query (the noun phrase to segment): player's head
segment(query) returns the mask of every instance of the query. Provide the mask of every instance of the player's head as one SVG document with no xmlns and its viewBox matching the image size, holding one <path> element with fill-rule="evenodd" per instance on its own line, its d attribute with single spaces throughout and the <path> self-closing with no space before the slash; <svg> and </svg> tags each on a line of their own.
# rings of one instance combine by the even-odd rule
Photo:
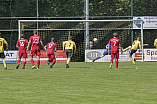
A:
<svg viewBox="0 0 157 104">
<path fill-rule="evenodd" d="M 33 34 L 37 35 L 37 30 L 33 30 Z"/>
<path fill-rule="evenodd" d="M 69 35 L 68 40 L 72 40 L 72 36 L 70 36 Z"/>
<path fill-rule="evenodd" d="M 20 38 L 24 38 L 24 34 L 21 34 Z"/>
<path fill-rule="evenodd" d="M 53 38 L 51 38 L 51 41 L 54 42 L 56 40 Z"/>
<path fill-rule="evenodd" d="M 140 37 L 137 37 L 137 40 L 140 41 Z"/>
<path fill-rule="evenodd" d="M 116 31 L 114 34 L 113 32 L 113 37 L 117 37 L 118 35 L 118 33 Z"/>
</svg>

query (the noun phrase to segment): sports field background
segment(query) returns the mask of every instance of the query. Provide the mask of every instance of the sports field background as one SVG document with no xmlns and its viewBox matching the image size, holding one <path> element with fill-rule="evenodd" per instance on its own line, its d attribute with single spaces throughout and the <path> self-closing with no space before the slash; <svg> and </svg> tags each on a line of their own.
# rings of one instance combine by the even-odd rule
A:
<svg viewBox="0 0 157 104">
<path fill-rule="evenodd" d="M 46 63 L 41 65 L 39 70 L 35 69 L 31 69 L 31 64 L 26 64 L 26 69 L 22 69 L 22 64 L 19 69 L 15 69 L 16 64 L 8 64 L 8 70 L 4 70 L 2 64 L 0 64 L 0 104 L 157 104 L 157 86 L 156 82 L 157 78 L 157 73 L 156 62 L 137 62 L 135 66 L 130 62 L 119 62 L 119 69 L 115 70 L 115 63 L 113 64 L 113 68 L 109 69 L 109 62 L 96 63 L 76 62 L 72 62 L 69 69 L 65 69 L 65 63 L 56 63 L 53 69 L 50 69 Z"/>
</svg>

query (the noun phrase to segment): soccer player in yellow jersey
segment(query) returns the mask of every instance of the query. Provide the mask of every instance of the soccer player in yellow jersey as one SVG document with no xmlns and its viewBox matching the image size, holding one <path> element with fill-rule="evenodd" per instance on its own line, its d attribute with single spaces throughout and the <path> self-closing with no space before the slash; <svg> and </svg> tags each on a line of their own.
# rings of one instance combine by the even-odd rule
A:
<svg viewBox="0 0 157 104">
<path fill-rule="evenodd" d="M 154 41 L 154 48 L 155 46 L 157 50 L 157 37 Z"/>
<path fill-rule="evenodd" d="M 4 51 L 4 44 L 6 44 L 6 51 L 8 51 L 8 45 L 7 41 L 3 38 L 1 36 L 1 32 L 0 35 L 0 59 L 1 57 L 6 71 L 7 69 L 6 62 L 4 58 L 5 58 Z"/>
<path fill-rule="evenodd" d="M 72 36 L 69 36 L 68 39 L 68 41 L 64 41 L 63 44 L 63 52 L 66 50 L 67 59 L 66 68 L 69 68 L 69 65 L 67 64 L 69 64 L 72 57 L 73 52 L 73 48 L 75 53 L 76 51 L 76 45 L 74 41 L 72 41 Z"/>
<path fill-rule="evenodd" d="M 141 48 L 140 37 L 137 37 L 137 41 L 136 39 L 132 44 L 132 46 L 129 46 L 123 50 L 123 52 L 129 49 L 131 49 L 130 55 L 129 56 L 132 63 L 135 64 L 135 62 L 132 57 L 132 55 L 136 52 L 139 47 L 141 52 Z M 148 44 L 143 44 L 143 46 L 148 46 Z"/>
</svg>

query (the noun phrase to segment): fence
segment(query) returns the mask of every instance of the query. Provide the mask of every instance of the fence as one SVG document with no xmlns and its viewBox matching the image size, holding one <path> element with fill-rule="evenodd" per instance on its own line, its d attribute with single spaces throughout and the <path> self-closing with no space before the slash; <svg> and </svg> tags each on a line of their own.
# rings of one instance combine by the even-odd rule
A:
<svg viewBox="0 0 157 104">
<path fill-rule="evenodd" d="M 38 20 L 42 19 L 49 20 L 57 20 L 55 19 L 62 20 L 64 19 L 69 20 L 84 20 L 86 16 L 86 12 L 85 11 L 86 9 L 85 4 L 86 0 L 65 0 L 67 1 L 61 0 L 54 1 L 48 0 L 22 0 L 24 1 L 18 0 L 0 0 L 1 3 L 0 8 L 0 31 L 5 39 L 8 41 L 9 45 L 9 50 L 16 50 L 16 44 L 18 37 L 17 38 L 18 32 L 18 20 Z M 157 1 L 149 0 L 107 0 L 103 1 L 97 0 L 90 0 L 89 3 L 89 18 L 90 20 L 95 19 L 132 19 L 134 15 L 135 16 L 156 16 L 157 12 L 156 3 L 153 2 Z M 98 38 L 103 38 L 96 43 L 92 43 L 94 44 L 92 48 L 98 49 L 102 49 L 104 48 L 106 43 L 110 37 L 110 35 L 105 35 L 108 37 L 104 37 L 103 34 L 110 34 L 114 31 L 110 32 L 109 32 L 102 30 L 90 30 L 89 34 L 91 34 L 91 36 L 90 41 L 94 37 L 96 36 L 92 34 L 98 34 Z M 84 35 L 84 31 L 78 31 L 80 32 L 66 30 L 61 33 L 57 31 L 49 31 L 49 33 L 48 37 L 50 37 L 55 36 L 52 34 L 57 34 L 58 38 L 60 38 L 60 34 L 64 34 L 66 38 L 69 34 L 77 34 L 77 36 L 75 37 L 75 41 L 79 43 L 79 37 L 81 37 L 83 43 Z M 118 30 L 120 34 L 128 34 L 124 36 L 123 35 L 124 39 L 126 36 L 128 39 L 123 40 L 125 44 L 123 44 L 124 47 L 131 44 L 133 38 L 134 39 L 140 35 L 140 30 L 134 30 L 133 32 L 133 36 L 131 36 L 132 32 L 132 31 L 128 30 L 122 31 Z M 153 42 L 155 37 L 156 39 L 157 31 L 157 30 L 144 30 L 144 43 L 148 43 L 149 44 L 148 48 L 153 48 Z M 80 57 L 79 59 L 75 58 L 74 57 L 73 61 L 84 61 L 84 43 L 81 44 L 81 49 L 83 54 L 78 57 Z M 125 26 L 122 26 L 127 24 L 115 23 L 110 23 L 112 27 L 114 25 L 116 28 Z M 29 39 L 29 36 L 33 33 L 29 30 L 25 38 Z M 97 27 L 100 25 L 98 24 L 93 24 L 93 26 Z M 48 40 L 45 39 L 44 42 L 46 44 Z M 105 44 L 104 45 L 104 46 L 99 45 L 99 43 Z M 61 25 L 62 27 L 66 27 L 66 25 Z M 74 25 L 70 27 L 72 28 L 76 27 Z M 84 23 L 82 26 L 84 27 Z M 120 37 L 122 40 L 122 36 Z"/>
</svg>

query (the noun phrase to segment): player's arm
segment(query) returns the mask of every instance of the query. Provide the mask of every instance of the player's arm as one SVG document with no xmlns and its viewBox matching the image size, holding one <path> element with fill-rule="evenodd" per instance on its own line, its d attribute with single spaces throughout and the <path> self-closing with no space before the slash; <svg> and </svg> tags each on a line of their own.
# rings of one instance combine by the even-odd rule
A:
<svg viewBox="0 0 157 104">
<path fill-rule="evenodd" d="M 57 48 L 54 48 L 54 52 L 58 51 L 57 50 Z"/>
<path fill-rule="evenodd" d="M 18 42 L 17 41 L 16 47 L 19 48 Z"/>
<path fill-rule="evenodd" d="M 76 53 L 76 45 L 74 48 L 74 53 Z"/>
<path fill-rule="evenodd" d="M 139 44 L 140 52 L 141 50 L 141 44 Z"/>
<path fill-rule="evenodd" d="M 54 50 L 55 53 L 57 50 L 57 45 L 56 43 Z"/>
<path fill-rule="evenodd" d="M 76 53 L 76 45 L 74 41 L 74 53 Z"/>
<path fill-rule="evenodd" d="M 144 45 L 140 45 L 143 46 L 148 46 L 148 44 L 142 44 Z"/>
<path fill-rule="evenodd" d="M 27 48 L 28 51 L 31 44 L 31 40 L 29 40 Z"/>
<path fill-rule="evenodd" d="M 109 42 L 108 46 L 109 45 L 108 49 L 108 53 L 110 53 L 110 40 Z"/>
<path fill-rule="evenodd" d="M 19 48 L 19 45 L 16 45 L 17 48 Z"/>
<path fill-rule="evenodd" d="M 6 43 L 6 51 L 8 51 L 8 43 Z"/>
<path fill-rule="evenodd" d="M 121 49 L 121 54 L 123 54 L 123 51 L 121 45 L 119 45 L 120 51 Z"/>
<path fill-rule="evenodd" d="M 43 43 L 40 39 L 40 42 L 44 50 L 45 50 L 45 48 Z"/>
<path fill-rule="evenodd" d="M 8 44 L 6 40 L 4 38 L 4 44 L 6 44 L 6 51 L 8 51 Z"/>
<path fill-rule="evenodd" d="M 65 42 L 63 42 L 63 53 L 65 50 Z"/>
<path fill-rule="evenodd" d="M 156 39 L 155 38 L 154 45 L 155 48 L 157 44 Z"/>
<path fill-rule="evenodd" d="M 47 46 L 45 46 L 44 49 L 47 50 Z"/>
</svg>

